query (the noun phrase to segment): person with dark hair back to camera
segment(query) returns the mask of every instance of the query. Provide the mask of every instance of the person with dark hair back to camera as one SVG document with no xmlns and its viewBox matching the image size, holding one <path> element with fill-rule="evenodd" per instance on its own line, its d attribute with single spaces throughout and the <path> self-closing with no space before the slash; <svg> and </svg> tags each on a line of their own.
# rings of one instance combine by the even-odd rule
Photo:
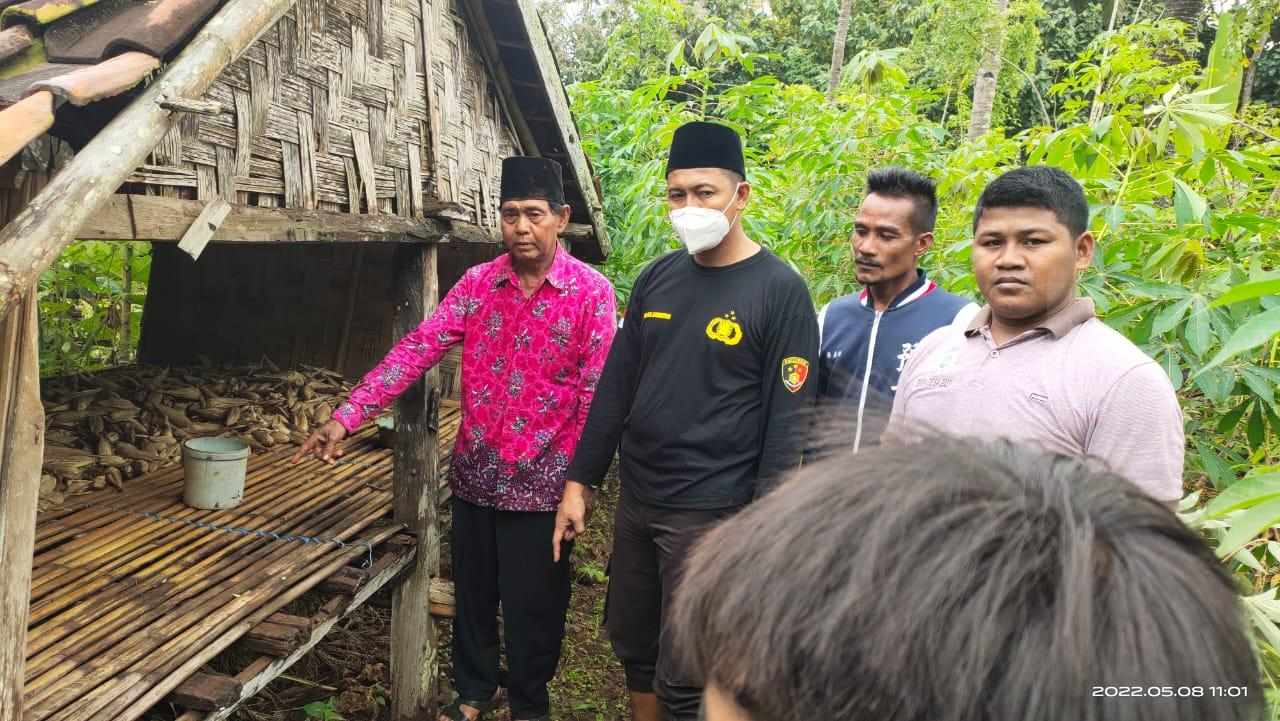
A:
<svg viewBox="0 0 1280 721">
<path fill-rule="evenodd" d="M 988 304 L 966 327 L 943 327 L 926 337 L 905 365 L 894 401 L 889 433 L 925 424 L 953 434 L 1026 440 L 1054 452 L 1093 459 L 1139 486 L 1155 499 L 1171 504 L 1181 499 L 1185 440 L 1182 415 L 1171 382 L 1162 369 L 1130 341 L 1095 317 L 1093 301 L 1076 296 L 1077 277 L 1091 265 L 1096 243 L 1088 230 L 1088 206 L 1082 187 L 1064 171 L 1046 165 L 1012 170 L 987 185 L 975 208 L 971 257 L 977 283 Z"/>
<path fill-rule="evenodd" d="M 1202 540 L 1166 508 L 1122 478 L 1079 459 L 1001 440 L 954 439 L 933 432 L 924 444 L 865 448 L 855 464 L 839 456 L 803 469 L 776 491 L 706 534 L 690 555 L 669 619 L 683 671 L 706 679 L 705 721 L 1262 721 L 1266 711 L 1259 669 L 1234 583 Z"/>
<path fill-rule="evenodd" d="M 702 698 L 700 680 L 675 673 L 663 622 L 688 547 L 707 528 L 769 491 L 782 475 L 800 465 L 814 388 L 807 375 L 818 344 L 816 315 L 804 281 L 785 262 L 747 236 L 740 221 L 750 196 L 740 138 L 730 127 L 698 121 L 678 128 L 673 139 L 667 169 L 667 198 L 672 224 L 687 248 L 655 259 L 637 278 L 573 461 L 551 546 L 558 553 L 562 539 L 583 532 L 589 501 L 619 450 L 620 501 L 616 512 L 606 618 L 609 636 L 625 670 L 634 721 L 658 721 L 664 711 L 670 721 L 694 721 Z"/>
<path fill-rule="evenodd" d="M 821 340 L 817 394 L 827 419 L 834 413 L 852 426 L 852 438 L 831 437 L 837 448 L 846 448 L 851 441 L 853 452 L 878 441 L 906 360 L 924 337 L 937 328 L 953 323 L 966 324 L 980 308 L 963 297 L 943 291 L 919 266 L 920 258 L 932 247 L 938 206 L 933 180 L 902 167 L 872 170 L 867 179 L 865 197 L 858 211 L 851 240 L 860 292 L 836 299 L 822 308 L 818 318 Z"/>
</svg>

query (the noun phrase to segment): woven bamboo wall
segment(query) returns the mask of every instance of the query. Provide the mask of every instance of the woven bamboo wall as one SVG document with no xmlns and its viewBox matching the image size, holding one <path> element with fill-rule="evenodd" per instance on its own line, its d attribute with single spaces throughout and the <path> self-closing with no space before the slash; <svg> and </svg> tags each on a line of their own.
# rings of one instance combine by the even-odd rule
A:
<svg viewBox="0 0 1280 721">
<path fill-rule="evenodd" d="M 233 203 L 271 207 L 299 207 L 335 211 L 416 214 L 424 197 L 457 202 L 471 212 L 473 222 L 494 228 L 501 158 L 518 152 L 518 143 L 491 88 L 487 71 L 453 0 L 299 0 L 293 9 L 221 76 L 205 96 L 235 110 L 218 116 L 185 116 L 133 177 L 131 191 L 200 199 L 221 195 Z M 432 67 L 432 104 L 427 102 L 423 69 L 429 57 Z"/>
<path fill-rule="evenodd" d="M 518 152 L 517 140 L 502 111 L 459 8 L 450 0 L 299 0 L 295 8 L 217 81 L 207 97 L 235 107 L 235 115 L 185 118 L 134 177 L 132 191 L 204 199 L 222 195 L 237 204 L 314 208 L 333 211 L 414 214 L 422 197 L 457 202 L 470 212 L 474 223 L 496 229 L 501 158 Z M 211 246 L 196 263 L 173 249 L 156 247 L 140 345 L 141 361 L 177 365 L 205 358 L 228 362 L 256 362 L 265 355 L 284 367 L 304 363 L 332 367 L 353 378 L 370 369 L 391 345 L 392 253 L 389 247 L 286 245 L 275 247 Z M 472 259 L 441 248 L 441 288 L 446 292 Z M 428 117 L 422 72 L 424 26 L 431 44 L 433 117 Z M 376 202 L 370 207 L 368 187 L 374 187 Z"/>
</svg>

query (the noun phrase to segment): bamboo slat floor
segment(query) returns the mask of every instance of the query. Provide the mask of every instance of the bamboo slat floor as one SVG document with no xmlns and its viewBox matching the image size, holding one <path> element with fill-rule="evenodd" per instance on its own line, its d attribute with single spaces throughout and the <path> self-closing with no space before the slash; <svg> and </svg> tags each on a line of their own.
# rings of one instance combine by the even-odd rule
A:
<svg viewBox="0 0 1280 721">
<path fill-rule="evenodd" d="M 127 721 L 137 718 L 208 660 L 261 620 L 349 564 L 371 557 L 373 547 L 401 529 L 390 522 L 392 452 L 378 445 L 372 428 L 349 439 L 343 461 L 333 467 L 311 459 L 293 467 L 288 460 L 297 447 L 289 445 L 250 457 L 242 504 L 226 511 L 201 511 L 182 504 L 183 468 L 169 468 L 135 479 L 122 494 L 109 490 L 75 498 L 68 506 L 42 514 L 38 519 L 27 646 L 24 721 Z M 441 468 L 446 465 L 460 419 L 456 403 L 444 402 L 440 419 Z"/>
</svg>

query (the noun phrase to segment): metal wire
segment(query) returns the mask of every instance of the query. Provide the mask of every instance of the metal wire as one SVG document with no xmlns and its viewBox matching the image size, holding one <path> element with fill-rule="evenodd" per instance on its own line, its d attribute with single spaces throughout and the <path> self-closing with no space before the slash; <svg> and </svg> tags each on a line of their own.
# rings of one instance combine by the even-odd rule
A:
<svg viewBox="0 0 1280 721">
<path fill-rule="evenodd" d="M 63 508 L 69 514 L 88 508 L 95 507 L 133 516 L 146 518 L 156 522 L 185 526 L 202 530 L 221 532 L 244 537 L 256 537 L 272 542 L 284 542 L 301 543 L 306 545 L 321 544 L 333 545 L 344 550 L 364 546 L 367 552 L 367 556 L 362 568 L 371 567 L 373 560 L 373 546 L 366 541 L 343 541 L 338 538 L 281 533 L 266 530 L 245 528 L 226 524 L 219 524 L 206 521 L 173 517 L 156 512 L 140 511 L 107 503 L 85 503 L 80 505 Z M 385 465 L 386 459 L 364 462 L 349 459 L 336 461 L 334 465 L 362 469 Z"/>
<path fill-rule="evenodd" d="M 150 519 L 154 521 L 225 533 L 240 536 L 250 536 L 265 539 L 271 542 L 293 542 L 305 544 L 329 544 L 345 549 L 362 546 L 367 549 L 367 557 L 363 567 L 368 568 L 373 563 L 373 546 L 367 541 L 346 542 L 337 538 L 329 537 L 288 534 L 258 529 L 253 529 L 213 523 L 199 520 L 178 518 L 154 512 L 145 512 L 116 508 L 111 509 L 113 510 Z"/>
</svg>

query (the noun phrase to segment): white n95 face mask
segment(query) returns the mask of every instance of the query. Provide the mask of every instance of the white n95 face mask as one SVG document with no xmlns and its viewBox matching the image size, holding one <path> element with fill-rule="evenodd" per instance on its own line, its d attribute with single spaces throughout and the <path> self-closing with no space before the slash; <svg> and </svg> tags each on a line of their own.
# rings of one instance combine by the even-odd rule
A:
<svg viewBox="0 0 1280 721">
<path fill-rule="evenodd" d="M 732 226 L 725 213 L 733 205 L 739 185 L 734 189 L 734 198 L 723 210 L 719 211 L 710 208 L 692 207 L 684 207 L 671 212 L 669 216 L 676 233 L 684 243 L 690 254 L 697 254 L 714 248 L 719 245 L 729 232 Z"/>
</svg>

